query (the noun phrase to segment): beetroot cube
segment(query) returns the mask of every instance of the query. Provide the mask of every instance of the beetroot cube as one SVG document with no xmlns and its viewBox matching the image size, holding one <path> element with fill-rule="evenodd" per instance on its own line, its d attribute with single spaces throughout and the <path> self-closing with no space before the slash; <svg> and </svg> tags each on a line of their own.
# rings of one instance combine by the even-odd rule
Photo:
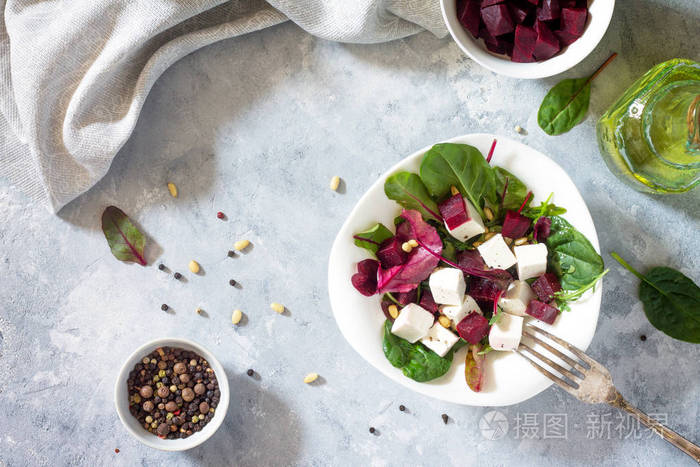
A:
<svg viewBox="0 0 700 467">
<path fill-rule="evenodd" d="M 462 196 L 458 193 L 439 204 L 440 213 L 449 229 L 454 229 L 463 224 L 469 220 L 469 216 Z"/>
<path fill-rule="evenodd" d="M 502 228 L 502 236 L 515 239 L 516 238 L 523 237 L 529 229 L 531 224 L 531 220 L 515 211 L 509 210 L 506 214 Z"/>
<path fill-rule="evenodd" d="M 545 273 L 532 283 L 531 287 L 541 302 L 549 303 L 554 297 L 556 292 L 561 290 L 560 282 L 554 273 Z"/>
<path fill-rule="evenodd" d="M 468 268 L 482 270 L 487 270 L 488 268 L 485 263 L 481 255 L 478 250 L 464 250 L 457 255 L 457 262 L 460 267 L 464 268 Z"/>
<path fill-rule="evenodd" d="M 559 40 L 561 46 L 564 47 L 569 45 L 575 42 L 579 37 L 572 34 L 566 31 L 560 30 L 555 30 L 554 33 Z"/>
<path fill-rule="evenodd" d="M 483 2 L 481 6 L 483 8 L 501 3 L 504 3 L 505 0 L 483 0 Z"/>
<path fill-rule="evenodd" d="M 554 20 L 559 18 L 561 13 L 561 8 L 559 0 L 542 0 L 541 4 L 537 10 L 537 19 L 541 21 L 545 21 Z"/>
<path fill-rule="evenodd" d="M 423 308 L 432 313 L 435 314 L 439 312 L 439 305 L 435 302 L 430 290 L 426 288 L 422 292 L 421 298 L 419 304 Z"/>
<path fill-rule="evenodd" d="M 382 269 L 388 269 L 405 263 L 408 255 L 401 247 L 403 242 L 396 237 L 392 237 L 392 238 L 385 240 L 380 246 L 376 254 L 377 257 L 381 263 Z"/>
<path fill-rule="evenodd" d="M 583 34 L 586 24 L 588 13 L 587 8 L 565 8 L 561 10 L 561 14 L 560 29 L 574 36 L 579 37 Z"/>
<path fill-rule="evenodd" d="M 493 36 L 496 36 L 509 33 L 513 31 L 514 25 L 507 6 L 501 3 L 483 8 L 481 10 L 482 19 L 486 27 Z"/>
<path fill-rule="evenodd" d="M 511 17 L 515 23 L 520 24 L 524 23 L 527 18 L 529 14 L 529 10 L 524 7 L 514 3 L 510 3 L 508 6 L 511 16 Z"/>
<path fill-rule="evenodd" d="M 534 61 L 534 50 L 537 38 L 537 33 L 533 28 L 521 25 L 516 26 L 515 41 L 513 51 L 512 61 L 521 63 Z"/>
<path fill-rule="evenodd" d="M 377 292 L 377 271 L 380 265 L 378 261 L 371 259 L 367 259 L 358 263 L 357 267 L 358 272 L 352 276 L 351 281 L 353 285 L 362 295 L 371 296 Z"/>
<path fill-rule="evenodd" d="M 546 60 L 558 53 L 561 48 L 558 38 L 554 34 L 544 22 L 538 21 L 535 24 L 535 29 L 538 35 L 533 54 L 537 60 Z"/>
<path fill-rule="evenodd" d="M 528 0 L 530 4 L 537 6 L 539 2 L 539 0 Z"/>
<path fill-rule="evenodd" d="M 526 310 L 526 314 L 527 314 L 535 318 L 548 324 L 553 324 L 555 320 L 559 313 L 558 309 L 546 303 L 536 300 L 531 300 Z"/>
<path fill-rule="evenodd" d="M 417 298 L 417 293 L 418 291 L 417 288 L 407 292 L 402 292 L 396 293 L 396 298 L 399 303 L 403 306 L 407 305 L 410 303 L 415 303 Z"/>
<path fill-rule="evenodd" d="M 463 9 L 458 14 L 459 21 L 463 27 L 469 31 L 475 39 L 479 37 L 480 13 L 480 0 L 465 0 L 463 3 Z"/>
<path fill-rule="evenodd" d="M 494 301 L 499 294 L 503 289 L 494 281 L 477 277 L 472 277 L 470 280 L 469 293 L 475 300 Z"/>
<path fill-rule="evenodd" d="M 472 312 L 455 326 L 460 337 L 471 344 L 478 344 L 482 339 L 488 335 L 489 329 L 489 324 L 487 319 L 477 312 Z"/>
<path fill-rule="evenodd" d="M 549 237 L 551 230 L 551 219 L 547 217 L 540 217 L 537 221 L 533 229 L 533 238 L 538 242 L 543 242 Z"/>
</svg>

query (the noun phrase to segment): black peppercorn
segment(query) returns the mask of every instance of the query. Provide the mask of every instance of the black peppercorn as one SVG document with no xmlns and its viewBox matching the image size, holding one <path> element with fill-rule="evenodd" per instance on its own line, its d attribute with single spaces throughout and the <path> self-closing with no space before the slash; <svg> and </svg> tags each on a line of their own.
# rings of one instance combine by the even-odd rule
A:
<svg viewBox="0 0 700 467">
<path fill-rule="evenodd" d="M 170 308 L 169 307 L 167 304 L 162 304 L 161 306 L 161 310 L 166 311 Z"/>
<path fill-rule="evenodd" d="M 174 278 L 178 280 L 181 279 L 182 275 L 178 272 L 175 272 L 174 274 Z"/>
<path fill-rule="evenodd" d="M 247 375 L 251 377 L 253 376 L 255 372 L 254 371 L 253 369 L 248 369 L 247 371 Z"/>
<path fill-rule="evenodd" d="M 228 251 L 228 256 L 231 257 L 235 257 L 236 255 L 235 251 L 231 250 Z"/>
<path fill-rule="evenodd" d="M 448 415 L 443 413 L 441 416 L 444 423 L 445 424 L 447 424 L 449 419 Z"/>
<path fill-rule="evenodd" d="M 158 269 L 162 271 L 165 270 L 165 265 L 161 263 L 160 265 L 159 263 Z"/>
<path fill-rule="evenodd" d="M 400 411 L 404 412 L 406 409 L 407 408 L 403 405 L 400 405 L 399 408 Z"/>
<path fill-rule="evenodd" d="M 232 286 L 234 286 L 238 283 L 233 279 L 232 278 L 229 282 L 229 284 Z"/>
<path fill-rule="evenodd" d="M 373 434 L 377 431 L 376 430 L 374 427 L 370 427 L 369 430 L 370 433 Z"/>
<path fill-rule="evenodd" d="M 645 341 L 647 340 L 647 336 L 645 335 L 641 335 L 640 337 L 641 341 Z"/>
</svg>

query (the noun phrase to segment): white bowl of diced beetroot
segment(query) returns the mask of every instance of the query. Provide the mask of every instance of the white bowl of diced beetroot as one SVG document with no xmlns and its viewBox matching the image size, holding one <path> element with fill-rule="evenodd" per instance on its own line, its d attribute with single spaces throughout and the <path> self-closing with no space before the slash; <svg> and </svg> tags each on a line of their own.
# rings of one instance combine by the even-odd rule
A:
<svg viewBox="0 0 700 467">
<path fill-rule="evenodd" d="M 441 0 L 442 13 L 450 34 L 462 50 L 476 62 L 497 73 L 518 78 L 532 79 L 552 76 L 570 69 L 586 57 L 598 44 L 607 30 L 614 10 L 615 0 Z"/>
</svg>

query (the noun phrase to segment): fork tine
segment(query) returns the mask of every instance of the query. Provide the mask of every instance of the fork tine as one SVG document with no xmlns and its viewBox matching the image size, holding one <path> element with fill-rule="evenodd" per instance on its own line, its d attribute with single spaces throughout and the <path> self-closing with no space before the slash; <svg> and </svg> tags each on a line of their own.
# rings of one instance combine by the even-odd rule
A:
<svg viewBox="0 0 700 467">
<path fill-rule="evenodd" d="M 524 358 L 530 362 L 537 370 L 556 384 L 568 391 L 576 389 L 572 386 L 566 381 L 550 372 L 546 369 L 542 367 L 534 360 L 528 355 L 521 351 L 521 347 L 524 348 L 525 346 L 521 343 L 520 346 L 514 351 Z"/>
<path fill-rule="evenodd" d="M 574 368 L 579 372 L 583 372 L 585 368 L 580 362 L 573 359 L 545 341 L 537 337 L 532 333 L 525 328 L 523 335 L 528 337 L 551 352 L 555 355 L 563 360 Z"/>
<path fill-rule="evenodd" d="M 563 367 L 530 347 L 526 345 L 521 342 L 520 346 L 524 347 L 531 354 L 545 363 L 557 371 L 562 375 L 567 377 L 571 382 L 578 386 L 578 383 L 583 379 L 573 373 L 569 370 Z"/>
<path fill-rule="evenodd" d="M 557 343 L 573 353 L 590 366 L 592 366 L 598 363 L 579 349 L 560 338 L 548 332 L 537 326 L 531 324 L 526 325 L 532 329 L 534 329 Z"/>
</svg>

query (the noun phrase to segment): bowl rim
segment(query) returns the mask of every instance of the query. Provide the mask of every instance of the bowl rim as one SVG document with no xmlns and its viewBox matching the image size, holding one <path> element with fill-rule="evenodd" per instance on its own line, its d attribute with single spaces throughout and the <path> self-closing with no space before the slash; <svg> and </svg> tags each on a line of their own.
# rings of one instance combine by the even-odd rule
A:
<svg viewBox="0 0 700 467">
<path fill-rule="evenodd" d="M 473 60 L 490 71 L 506 76 L 523 79 L 536 79 L 550 77 L 566 71 L 577 65 L 591 53 L 598 45 L 607 31 L 615 9 L 615 0 L 593 0 L 598 4 L 602 4 L 600 13 L 589 20 L 583 36 L 575 42 L 581 44 L 573 49 L 569 45 L 564 52 L 544 61 L 529 63 L 522 63 L 512 62 L 487 51 L 473 38 L 465 32 L 468 44 L 459 38 L 455 28 L 463 29 L 456 16 L 447 13 L 447 2 L 456 6 L 457 0 L 440 0 L 440 6 L 443 19 L 451 37 L 462 51 Z M 592 21 L 600 21 L 600 26 L 591 30 Z M 499 65 L 499 61 L 506 65 Z M 563 59 L 568 56 L 568 60 Z"/>
<path fill-rule="evenodd" d="M 210 438 L 222 424 L 226 416 L 230 399 L 230 393 L 228 381 L 224 368 L 212 353 L 200 344 L 186 338 L 172 337 L 165 337 L 148 341 L 137 348 L 125 359 L 116 379 L 114 387 L 114 402 L 117 413 L 122 424 L 131 435 L 146 446 L 163 451 L 183 451 L 196 447 Z M 135 429 L 131 419 L 136 420 L 128 410 L 128 393 L 126 389 L 126 382 L 130 371 L 144 356 L 156 349 L 163 346 L 178 347 L 193 351 L 205 358 L 217 377 L 221 394 L 214 416 L 208 424 L 201 430 L 184 439 L 164 440 L 148 432 L 138 425 L 139 430 Z M 120 400 L 126 401 L 125 407 Z"/>
</svg>

